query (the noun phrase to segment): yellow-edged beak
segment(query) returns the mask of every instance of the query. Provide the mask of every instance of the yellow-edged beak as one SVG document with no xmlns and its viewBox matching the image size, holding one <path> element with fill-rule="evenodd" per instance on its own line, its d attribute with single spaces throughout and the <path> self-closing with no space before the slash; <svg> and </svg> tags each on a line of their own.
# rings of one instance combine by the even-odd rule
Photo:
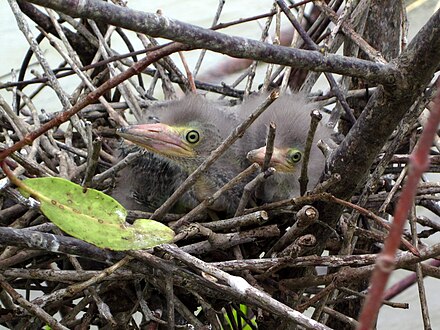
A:
<svg viewBox="0 0 440 330">
<path fill-rule="evenodd" d="M 184 134 L 182 134 L 183 129 L 179 128 L 174 128 L 165 124 L 159 123 L 152 124 L 147 124 L 133 125 L 117 129 L 117 134 L 125 139 L 149 150 L 169 157 L 190 157 L 195 155 L 195 152 L 192 147 L 185 140 Z"/>
<path fill-rule="evenodd" d="M 287 156 L 289 149 L 287 148 L 283 149 L 279 149 L 275 147 L 273 152 L 269 166 L 273 167 L 279 172 L 293 172 L 296 167 L 287 161 L 288 157 Z M 255 162 L 262 166 L 263 164 L 266 152 L 266 146 L 260 148 L 249 151 L 247 155 L 247 159 L 252 162 Z"/>
</svg>

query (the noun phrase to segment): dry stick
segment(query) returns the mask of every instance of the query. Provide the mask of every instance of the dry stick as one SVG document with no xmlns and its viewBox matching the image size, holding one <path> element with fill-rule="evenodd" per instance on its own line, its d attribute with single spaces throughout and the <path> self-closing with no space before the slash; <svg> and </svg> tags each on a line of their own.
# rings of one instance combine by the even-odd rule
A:
<svg viewBox="0 0 440 330">
<path fill-rule="evenodd" d="M 181 261 L 191 267 L 204 272 L 216 278 L 225 283 L 244 300 L 248 299 L 252 301 L 257 302 L 259 306 L 273 313 L 303 326 L 309 329 L 317 329 L 321 330 L 330 328 L 322 324 L 309 318 L 276 300 L 266 293 L 259 290 L 250 285 L 247 281 L 240 277 L 231 275 L 183 251 L 175 246 L 165 244 L 158 247 L 161 250 L 168 253 L 175 258 Z"/>
<path fill-rule="evenodd" d="M 275 173 L 276 171 L 274 168 L 270 167 L 265 171 L 260 173 L 253 179 L 248 183 L 245 186 L 237 208 L 235 213 L 235 217 L 237 217 L 243 215 L 244 213 L 245 208 L 249 201 L 252 196 L 253 192 L 262 184 L 264 183 L 267 178 Z"/>
<path fill-rule="evenodd" d="M 107 81 L 90 93 L 84 98 L 77 103 L 68 110 L 61 113 L 51 120 L 43 125 L 38 129 L 29 133 L 22 139 L 10 147 L 0 152 L 0 162 L 12 153 L 22 148 L 23 146 L 32 144 L 34 140 L 52 128 L 60 125 L 69 119 L 73 115 L 77 113 L 86 106 L 94 102 L 101 96 L 109 90 L 134 75 L 139 74 L 142 70 L 153 62 L 162 57 L 178 51 L 187 49 L 187 46 L 179 43 L 173 43 L 151 52 L 148 56 L 133 65 L 124 72 Z"/>
<path fill-rule="evenodd" d="M 95 186 L 104 181 L 104 180 L 113 176 L 119 171 L 130 164 L 143 155 L 143 151 L 138 151 L 136 152 L 130 153 L 124 158 L 116 163 L 115 165 L 100 173 L 95 175 L 92 179 L 92 186 Z"/>
<path fill-rule="evenodd" d="M 320 51 L 319 47 L 310 37 L 301 25 L 296 19 L 283 0 L 277 0 L 277 5 L 278 4 L 294 27 L 298 32 L 301 36 L 307 46 L 311 49 L 316 51 Z M 354 117 L 353 112 L 349 106 L 336 81 L 332 74 L 327 72 L 323 72 L 328 81 L 332 89 L 344 110 L 349 120 L 352 125 L 356 122 L 356 118 Z"/>
<path fill-rule="evenodd" d="M 319 214 L 317 209 L 309 205 L 305 205 L 297 214 L 297 220 L 285 233 L 270 249 L 265 255 L 265 258 L 270 258 L 274 252 L 278 252 L 293 241 L 293 239 L 300 235 L 304 230 L 315 222 L 319 218 Z"/>
<path fill-rule="evenodd" d="M 269 218 L 267 212 L 263 211 L 259 211 L 254 213 L 238 216 L 229 219 L 219 220 L 208 222 L 203 223 L 203 227 L 207 228 L 213 231 L 218 231 L 229 230 L 234 228 L 250 226 L 260 226 L 266 222 Z"/>
<path fill-rule="evenodd" d="M 95 21 L 89 19 L 88 23 L 98 39 L 99 43 L 98 51 L 95 55 L 95 59 L 97 59 L 101 56 L 106 59 L 112 52 L 110 48 L 107 44 L 107 40 L 108 40 L 115 29 L 114 25 L 109 27 L 106 32 L 105 36 L 103 36 Z M 136 98 L 133 94 L 131 89 L 129 88 L 128 84 L 130 81 L 130 77 L 117 86 L 117 89 L 123 97 L 127 103 L 130 109 L 137 120 L 140 120 L 142 111 Z M 106 65 L 111 77 L 117 74 L 116 68 L 118 67 L 118 62 L 114 62 L 114 65 Z M 123 119 L 123 122 L 117 121 L 120 126 L 124 126 L 128 124 Z M 109 114 L 115 113 L 114 109 L 109 109 Z M 116 113 L 121 118 L 120 114 Z M 102 100 L 102 97 L 99 99 Z M 119 71 L 123 71 L 122 69 Z"/>
<path fill-rule="evenodd" d="M 342 21 L 341 26 L 343 33 L 353 41 L 359 48 L 365 52 L 370 59 L 378 63 L 382 63 L 384 64 L 388 62 L 381 56 L 380 51 L 376 50 L 363 39 L 351 26 L 347 21 Z M 315 4 L 334 24 L 338 24 L 340 20 L 337 14 L 326 4 L 322 1 L 317 1 Z"/>
<path fill-rule="evenodd" d="M 338 256 L 334 255 L 328 256 L 322 256 L 312 255 L 300 257 L 278 257 L 262 259 L 231 260 L 216 262 L 211 262 L 210 264 L 225 271 L 247 270 L 251 270 L 255 272 L 263 272 L 275 266 L 282 265 L 282 268 L 309 267 L 310 266 L 325 266 L 336 267 L 349 266 L 356 267 L 373 264 L 375 262 L 377 255 L 375 254 L 365 254 L 356 256 L 355 260 L 351 255 Z"/>
<path fill-rule="evenodd" d="M 196 215 L 198 214 L 207 208 L 226 191 L 232 188 L 239 182 L 256 171 L 259 167 L 259 164 L 254 163 L 236 176 L 223 186 L 211 196 L 206 198 L 202 202 L 172 225 L 170 227 L 176 230 L 183 225 L 190 223 L 196 220 Z"/>
<path fill-rule="evenodd" d="M 4 276 L 14 279 L 21 278 L 21 279 L 36 280 L 59 282 L 73 282 L 84 281 L 94 277 L 95 276 L 100 274 L 100 271 L 84 270 L 80 272 L 73 270 L 36 269 L 9 268 L 2 270 Z M 129 270 L 123 269 L 115 272 L 106 278 L 108 280 L 124 281 L 133 280 L 138 280 L 143 278 L 143 274 L 136 274 Z"/>
<path fill-rule="evenodd" d="M 423 281 L 423 277 L 424 277 L 421 263 L 417 263 L 415 266 L 419 296 L 420 306 L 421 306 L 422 318 L 424 325 L 424 329 L 432 329 L 429 314 L 425 287 Z M 412 242 L 417 249 L 418 247 L 418 240 L 417 229 L 416 214 L 415 205 L 413 204 L 411 208 L 409 220 L 412 237 Z"/>
<path fill-rule="evenodd" d="M 390 287 L 385 291 L 383 299 L 386 300 L 392 299 L 397 295 L 414 284 L 417 280 L 417 276 L 414 272 L 397 283 Z M 428 264 L 424 264 L 425 266 L 427 265 L 435 267 L 439 267 L 440 265 L 440 260 L 434 259 L 430 260 Z M 426 276 L 425 273 L 424 276 Z"/>
<path fill-rule="evenodd" d="M 267 211 L 290 206 L 302 206 L 307 204 L 311 204 L 317 201 L 321 201 L 326 198 L 322 196 L 323 192 L 318 194 L 316 194 L 291 198 L 266 204 L 248 209 L 246 209 L 245 213 L 250 213 L 263 210 Z"/>
<path fill-rule="evenodd" d="M 189 85 L 188 87 L 188 82 L 186 78 L 179 68 L 176 65 L 171 58 L 167 56 L 167 57 L 162 58 L 158 63 L 162 68 L 162 72 L 167 71 L 168 73 L 169 74 L 165 74 L 166 79 L 168 79 L 171 74 L 177 77 L 179 81 L 177 82 L 182 91 L 186 93 L 188 91 Z M 151 44 L 155 46 L 159 45 L 158 41 L 147 33 L 147 38 Z M 163 74 L 160 75 L 163 77 Z M 192 49 L 194 48 L 190 48 L 188 49 Z"/>
<path fill-rule="evenodd" d="M 279 94 L 278 92 L 274 91 L 264 101 L 249 117 L 238 126 L 234 130 L 223 142 L 223 143 L 214 150 L 211 154 L 180 186 L 168 199 L 164 204 L 155 211 L 152 217 L 153 219 L 160 220 L 165 214 L 186 191 L 190 188 L 209 166 L 211 166 L 227 149 L 231 145 L 244 134 L 245 130 L 261 115 L 268 106 L 278 98 Z"/>
<path fill-rule="evenodd" d="M 118 269 L 126 265 L 133 258 L 127 255 L 122 259 L 117 262 L 111 266 L 105 269 L 100 272 L 95 276 L 85 281 L 80 283 L 76 283 L 64 288 L 54 291 L 50 294 L 44 295 L 33 300 L 33 302 L 37 304 L 41 307 L 45 306 L 56 301 L 73 297 L 79 293 L 87 289 L 91 286 L 95 285 L 107 279 L 107 277 Z"/>
<path fill-rule="evenodd" d="M 272 44 L 276 45 L 280 45 L 281 33 L 281 12 L 279 8 L 274 4 L 273 5 L 277 12 L 275 16 L 275 34 L 273 40 L 271 40 Z M 262 86 L 260 90 L 264 92 L 267 91 L 272 80 L 271 79 L 272 71 L 273 73 L 274 64 L 268 64 L 266 67 L 266 71 Z M 268 20 L 268 24 L 272 24 L 269 22 Z M 283 92 L 281 89 L 279 91 Z M 271 39 L 273 38 L 268 37 Z"/>
<path fill-rule="evenodd" d="M 420 178 L 425 170 L 429 167 L 429 160 L 428 156 L 433 139 L 436 134 L 438 125 L 440 121 L 440 93 L 437 94 L 435 102 L 435 106 L 432 108 L 429 120 L 426 124 L 416 148 L 412 153 L 407 181 L 403 187 L 401 196 L 397 204 L 392 225 L 387 239 L 385 243 L 383 251 L 378 258 L 371 280 L 371 288 L 365 302 L 359 319 L 361 330 L 371 329 L 376 320 L 379 308 L 380 308 L 384 290 L 391 272 L 394 268 L 396 251 L 399 245 L 403 227 L 407 217 L 415 195 Z"/>
<path fill-rule="evenodd" d="M 203 241 L 183 246 L 180 248 L 186 252 L 195 255 L 200 255 L 205 254 L 211 251 L 220 250 L 226 250 L 232 247 L 236 247 L 237 245 L 254 242 L 260 239 L 267 239 L 273 237 L 279 237 L 280 231 L 276 225 L 271 225 L 261 226 L 255 229 L 251 229 L 244 231 L 222 234 L 214 233 L 200 225 L 196 224 L 199 230 L 198 234 L 205 236 L 208 236 L 208 239 Z M 179 236 L 184 237 L 179 234 L 177 234 L 174 239 L 177 241 Z M 252 283 L 256 283 L 256 281 L 252 279 Z M 241 260 L 239 255 L 236 259 Z"/>
<path fill-rule="evenodd" d="M 36 304 L 30 302 L 24 298 L 17 292 L 14 289 L 6 280 L 4 276 L 0 274 L 0 285 L 13 299 L 17 303 L 31 314 L 37 317 L 42 320 L 53 329 L 57 329 L 68 330 L 68 328 L 61 325 L 58 321 Z"/>
<path fill-rule="evenodd" d="M 300 195 L 303 196 L 307 190 L 308 178 L 308 168 L 310 153 L 314 138 L 318 124 L 322 118 L 321 112 L 314 110 L 310 113 L 311 120 L 305 147 L 301 170 L 301 174 L 298 180 L 300 184 Z"/>
<path fill-rule="evenodd" d="M 258 60 L 253 60 L 251 65 L 249 66 L 248 77 L 245 88 L 244 93 L 245 96 L 249 96 L 253 82 L 255 77 Z M 269 30 L 273 17 L 269 16 L 266 21 L 266 23 L 261 35 L 260 40 L 262 42 L 264 42 L 268 36 L 269 32 Z"/>
<path fill-rule="evenodd" d="M 92 143 L 91 149 L 88 154 L 87 161 L 87 166 L 85 175 L 82 183 L 83 189 L 86 189 L 91 186 L 92 180 L 96 170 L 98 163 L 100 150 L 101 150 L 102 143 L 102 139 L 98 136 Z"/>
<path fill-rule="evenodd" d="M 318 301 L 324 298 L 328 295 L 334 290 L 336 289 L 336 287 L 335 282 L 333 282 L 327 286 L 320 291 L 311 298 L 305 302 L 299 305 L 297 305 L 295 309 L 301 312 L 303 312 L 307 309 L 314 304 L 320 302 Z"/>
<path fill-rule="evenodd" d="M 273 154 L 274 148 L 274 143 L 276 131 L 276 125 L 274 122 L 270 122 L 268 132 L 266 143 L 265 155 L 262 167 L 262 172 L 266 171 L 269 167 L 271 158 Z"/>
<path fill-rule="evenodd" d="M 405 167 L 399 175 L 399 176 L 395 182 L 391 190 L 380 207 L 378 211 L 380 213 L 385 213 L 390 203 L 395 196 L 396 193 L 400 188 L 403 180 L 407 174 L 408 166 L 405 166 Z"/>
<path fill-rule="evenodd" d="M 388 225 L 384 219 L 376 215 L 372 212 L 360 206 L 344 200 L 338 198 L 329 194 L 324 193 L 324 200 L 332 201 L 344 206 L 349 207 L 364 215 L 365 216 L 370 218 L 376 221 L 376 223 L 385 228 L 389 231 L 391 230 L 392 226 Z M 400 239 L 401 243 L 411 251 L 414 255 L 419 256 L 420 254 L 418 250 L 409 242 L 405 238 L 401 237 Z"/>
<path fill-rule="evenodd" d="M 268 13 L 262 14 L 243 19 L 243 18 L 227 23 L 221 23 L 214 26 L 210 29 L 215 30 L 222 29 L 228 27 L 239 24 L 253 21 L 258 20 L 262 18 L 266 18 L 274 15 L 278 12 L 276 10 L 272 10 Z M 314 2 L 316 0 L 306 0 L 293 4 L 292 4 L 287 7 L 292 8 L 293 8 L 301 6 L 306 4 L 310 2 Z"/>
<path fill-rule="evenodd" d="M 145 301 L 145 294 L 148 288 L 146 285 L 142 291 L 140 283 L 139 281 L 134 281 L 134 285 L 138 302 L 139 300 L 140 312 L 142 313 L 145 320 L 147 322 L 153 321 L 160 324 L 166 324 L 166 322 L 156 317 L 150 309 Z"/>
<path fill-rule="evenodd" d="M 174 302 L 174 298 L 173 277 L 169 276 L 165 278 L 165 290 L 167 305 L 167 326 L 169 330 L 175 329 L 175 319 L 174 308 L 175 310 Z"/>
<path fill-rule="evenodd" d="M 51 43 L 52 45 L 59 53 L 75 72 L 76 74 L 81 80 L 89 89 L 93 91 L 96 87 L 92 84 L 92 80 L 88 74 L 81 71 L 80 66 L 81 63 L 75 51 L 72 47 L 68 42 L 67 39 L 63 33 L 61 27 L 59 27 L 55 18 L 53 18 L 53 23 L 55 27 L 58 27 L 57 30 L 58 33 L 61 37 L 68 52 L 63 51 L 58 42 L 55 38 L 41 29 L 40 30 Z M 114 110 L 106 99 L 102 95 L 99 99 L 100 103 L 105 107 L 109 115 L 114 121 L 123 126 L 128 125 L 121 115 Z M 50 14 L 54 11 L 47 9 Z M 54 15 L 52 13 L 51 17 Z"/>
<path fill-rule="evenodd" d="M 360 298 L 363 299 L 366 297 L 366 294 L 350 289 L 346 287 L 338 287 L 339 290 L 349 294 Z M 383 303 L 394 308 L 409 309 L 409 303 L 399 303 L 388 301 L 384 299 Z"/>
<path fill-rule="evenodd" d="M 196 77 L 200 68 L 202 62 L 206 53 L 206 49 L 202 49 L 202 50 L 196 63 L 193 74 L 194 78 Z M 225 0 L 219 0 L 219 2 L 217 10 L 213 20 L 212 27 L 213 27 L 217 24 L 221 13 L 223 9 L 224 3 L 225 5 Z"/>
<path fill-rule="evenodd" d="M 192 93 L 196 94 L 196 88 L 194 79 L 193 75 L 190 70 L 187 62 L 182 52 L 179 51 L 178 53 L 179 55 L 186 72 L 187 76 L 188 82 L 190 86 Z"/>
<path fill-rule="evenodd" d="M 243 194 L 236 212 L 235 217 L 243 214 L 248 201 L 252 193 L 258 189 L 262 189 L 262 185 L 265 180 L 277 171 L 272 167 L 269 171 L 269 167 L 274 148 L 274 142 L 276 131 L 276 125 L 274 122 L 270 122 L 267 135 L 266 144 L 265 155 L 263 163 L 261 170 L 262 174 L 258 175 L 255 179 L 248 183 L 245 188 Z M 263 194 L 262 190 L 260 194 Z"/>
</svg>

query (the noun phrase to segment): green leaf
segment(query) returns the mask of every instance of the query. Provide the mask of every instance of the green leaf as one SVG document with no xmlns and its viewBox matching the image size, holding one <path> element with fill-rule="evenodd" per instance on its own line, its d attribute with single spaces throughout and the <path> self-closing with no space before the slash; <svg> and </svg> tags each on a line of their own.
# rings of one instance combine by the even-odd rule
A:
<svg viewBox="0 0 440 330">
<path fill-rule="evenodd" d="M 65 179 L 53 177 L 25 179 L 19 189 L 26 198 L 31 195 L 41 203 L 40 209 L 46 217 L 66 233 L 102 248 L 107 248 L 118 251 L 127 250 L 147 249 L 163 243 L 171 242 L 175 233 L 168 227 L 156 221 L 147 219 L 137 219 L 132 226 L 125 222 L 127 210 L 113 198 L 95 189 L 87 189 L 84 193 L 82 187 Z"/>
<path fill-rule="evenodd" d="M 236 324 L 240 323 L 238 321 L 240 317 L 235 309 L 233 309 L 232 312 L 234 318 L 235 324 Z M 240 308 L 241 312 L 243 312 L 244 315 L 248 315 L 248 309 L 246 305 L 242 304 L 240 304 Z M 244 322 L 244 326 L 240 329 L 247 330 L 252 330 L 253 328 L 243 320 L 241 321 Z M 227 314 L 228 313 L 224 313 L 224 316 L 228 324 L 232 327 L 232 323 Z M 250 321 L 254 327 L 258 327 L 256 322 L 256 318 L 257 317 L 253 316 Z"/>
</svg>

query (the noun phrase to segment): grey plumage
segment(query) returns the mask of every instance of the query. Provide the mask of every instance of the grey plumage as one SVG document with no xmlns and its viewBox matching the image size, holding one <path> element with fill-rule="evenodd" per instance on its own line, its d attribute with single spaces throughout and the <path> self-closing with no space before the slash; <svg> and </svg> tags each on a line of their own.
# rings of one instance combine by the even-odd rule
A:
<svg viewBox="0 0 440 330">
<path fill-rule="evenodd" d="M 270 122 L 276 123 L 276 130 L 274 150 L 270 165 L 274 167 L 277 171 L 272 177 L 268 178 L 264 186 L 264 191 L 263 196 L 259 196 L 263 201 L 268 202 L 299 196 L 300 192 L 300 186 L 298 180 L 301 174 L 302 158 L 304 152 L 311 119 L 310 112 L 315 109 L 315 105 L 309 102 L 303 94 L 284 94 L 277 99 L 262 115 L 254 124 L 253 130 L 257 132 L 258 137 L 257 141 L 262 147 L 267 132 L 266 128 Z M 308 168 L 309 189 L 315 186 L 318 182 L 325 166 L 325 158 L 322 153 L 315 144 L 321 139 L 325 141 L 330 139 L 331 134 L 331 130 L 319 122 L 310 153 Z M 265 147 L 252 149 L 248 154 L 248 159 L 262 164 L 265 152 Z M 244 107 L 253 107 L 258 103 L 260 98 L 257 97 L 244 104 Z M 251 110 L 245 110 L 246 113 Z"/>
<path fill-rule="evenodd" d="M 153 212 L 164 203 L 187 177 L 179 168 L 168 161 L 150 152 L 143 150 L 136 146 L 123 145 L 120 149 L 120 159 L 132 152 L 142 151 L 143 155 L 139 157 L 119 172 L 116 182 L 115 187 L 112 192 L 112 196 L 128 209 L 149 212 Z M 181 198 L 171 211 L 173 213 L 183 213 L 194 207 L 198 203 L 195 197 L 189 191 Z"/>
<path fill-rule="evenodd" d="M 119 172 L 116 179 L 115 186 L 110 194 L 126 208 L 132 210 L 138 210 L 148 212 L 153 212 L 163 204 L 187 177 L 186 173 L 182 172 L 180 168 L 166 159 L 155 154 L 130 142 L 126 141 L 121 143 L 118 149 L 118 159 L 121 160 L 131 153 L 142 152 L 141 156 L 137 158 Z M 172 209 L 171 212 L 176 213 L 182 213 L 187 211 L 197 205 L 197 201 L 191 192 L 186 192 Z M 158 116 L 161 112 L 162 106 L 150 106 L 144 115 L 143 123 L 158 123 L 160 120 Z"/>
<path fill-rule="evenodd" d="M 126 127 L 118 130 L 119 135 L 141 147 L 146 148 L 156 156 L 147 161 L 143 159 L 136 167 L 135 172 L 144 173 L 140 168 L 145 168 L 147 173 L 151 173 L 150 165 L 171 169 L 171 173 L 159 173 L 160 179 L 155 179 L 155 183 L 165 195 L 170 195 L 183 181 L 191 172 L 195 170 L 230 133 L 237 126 L 239 118 L 230 108 L 221 106 L 219 103 L 207 100 L 200 96 L 189 95 L 180 100 L 170 102 L 156 111 L 160 123 L 150 123 Z M 247 150 L 243 146 L 243 142 L 251 136 L 246 136 L 243 140 L 231 146 L 229 150 L 218 160 L 208 170 L 195 184 L 189 194 L 190 198 L 184 198 L 183 203 L 187 204 L 193 197 L 200 201 L 211 195 L 236 175 L 249 163 L 246 159 Z M 212 209 L 233 214 L 241 193 L 241 186 L 228 192 L 211 206 Z M 148 193 L 142 200 L 151 199 Z M 160 164 L 156 164 L 158 158 Z M 168 163 L 166 167 L 163 162 Z M 194 205 L 184 205 L 190 207 Z"/>
</svg>

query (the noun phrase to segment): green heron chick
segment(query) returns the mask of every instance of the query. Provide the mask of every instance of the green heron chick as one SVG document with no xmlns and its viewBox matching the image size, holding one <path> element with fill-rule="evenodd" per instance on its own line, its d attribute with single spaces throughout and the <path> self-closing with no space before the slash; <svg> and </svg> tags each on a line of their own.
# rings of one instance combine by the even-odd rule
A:
<svg viewBox="0 0 440 330">
<path fill-rule="evenodd" d="M 120 145 L 118 149 L 118 159 L 121 160 L 131 153 L 142 152 L 142 155 L 132 161 L 118 173 L 114 188 L 111 193 L 113 197 L 121 203 L 127 209 L 153 212 L 163 204 L 186 178 L 187 176 L 179 167 L 165 159 L 153 153 L 130 142 L 125 142 Z M 174 213 L 182 213 L 192 208 L 197 205 L 197 200 L 188 191 L 176 204 L 171 211 Z M 159 123 L 158 113 L 162 107 L 154 105 L 148 108 L 143 120 L 144 123 Z"/>
<path fill-rule="evenodd" d="M 258 196 L 265 202 L 269 202 L 299 196 L 300 194 L 300 185 L 298 181 L 301 174 L 301 168 L 310 124 L 311 118 L 310 113 L 315 108 L 314 104 L 309 102 L 303 94 L 286 94 L 279 97 L 262 115 L 257 121 L 253 129 L 259 131 L 259 140 L 260 146 L 267 130 L 263 127 L 267 127 L 270 122 L 276 123 L 276 131 L 273 154 L 271 159 L 270 166 L 274 167 L 277 171 L 274 175 L 268 178 L 264 185 L 264 191 L 263 196 Z M 309 183 L 308 187 L 312 187 L 317 184 L 325 167 L 325 158 L 321 151 L 317 146 L 317 142 L 321 139 L 325 141 L 329 140 L 331 135 L 332 131 L 323 124 L 319 122 L 314 138 L 310 152 L 308 167 L 308 177 Z M 263 164 L 266 151 L 266 147 L 262 147 L 249 151 L 247 158 L 251 161 Z M 250 100 L 249 104 L 253 105 L 256 100 Z"/>
<path fill-rule="evenodd" d="M 170 176 L 177 175 L 176 182 L 172 182 L 175 189 L 182 182 L 182 175 L 186 177 L 196 169 L 231 132 L 238 125 L 238 116 L 218 104 L 196 95 L 189 95 L 180 100 L 169 102 L 158 114 L 159 122 L 134 125 L 118 129 L 118 134 L 125 139 L 169 161 L 172 167 L 177 167 L 179 171 L 173 171 Z M 247 163 L 246 152 L 241 141 L 234 144 L 198 179 L 189 194 L 200 201 L 210 196 L 242 170 Z M 233 213 L 241 195 L 240 186 L 226 193 L 212 205 L 211 209 L 218 211 L 225 211 L 229 214 Z"/>
<path fill-rule="evenodd" d="M 120 171 L 116 180 L 115 187 L 112 192 L 112 196 L 122 204 L 126 209 L 153 212 L 163 204 L 179 186 L 186 179 L 187 175 L 176 166 L 168 161 L 148 151 L 143 150 L 143 154 Z M 177 213 L 182 213 L 191 209 L 197 205 L 197 201 L 191 192 L 187 192 L 177 203 L 170 212 Z M 120 149 L 119 159 L 123 159 L 126 155 L 142 150 L 135 145 L 124 144 Z"/>
</svg>

